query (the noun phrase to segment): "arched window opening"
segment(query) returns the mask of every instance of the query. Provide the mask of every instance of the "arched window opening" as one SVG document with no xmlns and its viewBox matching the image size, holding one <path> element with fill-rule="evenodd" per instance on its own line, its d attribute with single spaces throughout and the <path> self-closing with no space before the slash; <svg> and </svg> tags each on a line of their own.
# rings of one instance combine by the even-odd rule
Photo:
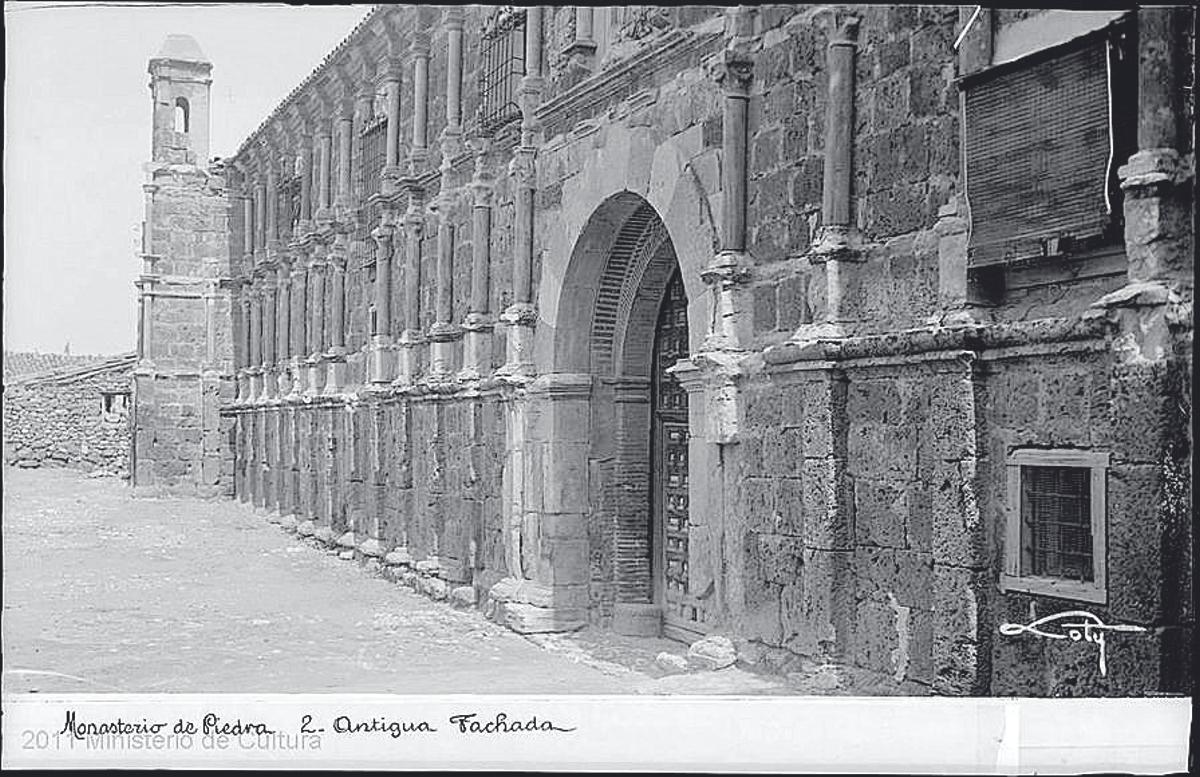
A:
<svg viewBox="0 0 1200 777">
<path fill-rule="evenodd" d="M 178 97 L 175 102 L 174 117 L 174 128 L 176 132 L 183 133 L 188 133 L 190 129 L 190 113 L 189 104 L 186 98 L 182 97 Z"/>
</svg>

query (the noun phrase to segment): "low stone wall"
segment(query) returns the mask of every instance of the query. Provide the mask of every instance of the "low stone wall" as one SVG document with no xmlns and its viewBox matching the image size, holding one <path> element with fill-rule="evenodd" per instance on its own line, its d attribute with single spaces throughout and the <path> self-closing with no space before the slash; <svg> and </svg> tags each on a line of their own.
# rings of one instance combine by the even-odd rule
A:
<svg viewBox="0 0 1200 777">
<path fill-rule="evenodd" d="M 111 369 L 81 376 L 67 376 L 6 386 L 3 394 L 4 456 L 6 462 L 22 467 L 65 466 L 91 471 L 100 471 L 127 477 L 129 469 L 131 406 L 129 400 L 131 364 L 122 363 Z"/>
</svg>

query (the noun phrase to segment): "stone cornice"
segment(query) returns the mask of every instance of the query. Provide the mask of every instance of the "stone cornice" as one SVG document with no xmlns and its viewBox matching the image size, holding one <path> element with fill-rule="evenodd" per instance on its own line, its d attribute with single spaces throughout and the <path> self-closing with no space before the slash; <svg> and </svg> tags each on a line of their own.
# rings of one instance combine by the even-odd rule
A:
<svg viewBox="0 0 1200 777">
<path fill-rule="evenodd" d="M 787 343 L 766 348 L 761 355 L 768 366 L 815 360 L 828 360 L 839 363 L 845 360 L 908 356 L 927 353 L 982 352 L 986 350 L 1088 341 L 1103 341 L 1110 337 L 1113 324 L 1103 315 L 1085 315 L 1080 317 L 1039 319 L 1031 321 L 969 324 L 960 326 L 917 328 L 885 334 L 847 337 L 836 340 L 816 341 L 809 343 Z"/>
<path fill-rule="evenodd" d="M 536 108 L 535 115 L 541 124 L 552 124 L 562 116 L 578 115 L 585 118 L 590 115 L 589 108 L 613 102 L 623 89 L 627 88 L 631 76 L 640 69 L 652 72 L 667 70 L 677 65 L 680 60 L 694 53 L 719 46 L 723 37 L 718 33 L 699 33 L 691 30 L 671 29 L 652 39 L 647 39 L 646 45 L 629 57 L 600 72 L 595 74 L 553 97 L 544 101 Z"/>
</svg>

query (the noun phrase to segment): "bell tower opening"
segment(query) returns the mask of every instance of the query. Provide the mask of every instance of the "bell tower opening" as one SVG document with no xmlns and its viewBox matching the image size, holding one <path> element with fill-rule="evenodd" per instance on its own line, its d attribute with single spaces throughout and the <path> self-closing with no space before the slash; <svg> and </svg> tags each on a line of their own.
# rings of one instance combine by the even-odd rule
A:
<svg viewBox="0 0 1200 777">
<path fill-rule="evenodd" d="M 212 66 L 194 39 L 189 35 L 172 34 L 167 36 L 160 50 L 149 62 L 150 84 L 153 106 L 152 160 L 156 162 L 205 166 L 209 160 L 209 113 Z"/>
</svg>

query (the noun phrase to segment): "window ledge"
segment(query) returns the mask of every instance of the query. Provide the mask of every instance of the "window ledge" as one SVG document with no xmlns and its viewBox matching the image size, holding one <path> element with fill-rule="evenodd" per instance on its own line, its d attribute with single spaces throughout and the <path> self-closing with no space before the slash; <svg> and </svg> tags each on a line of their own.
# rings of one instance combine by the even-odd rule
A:
<svg viewBox="0 0 1200 777">
<path fill-rule="evenodd" d="M 1000 590 L 1005 593 L 1022 593 L 1074 600 L 1103 605 L 1107 605 L 1107 591 L 1098 584 L 1045 577 L 1004 575 L 1000 579 Z"/>
</svg>

